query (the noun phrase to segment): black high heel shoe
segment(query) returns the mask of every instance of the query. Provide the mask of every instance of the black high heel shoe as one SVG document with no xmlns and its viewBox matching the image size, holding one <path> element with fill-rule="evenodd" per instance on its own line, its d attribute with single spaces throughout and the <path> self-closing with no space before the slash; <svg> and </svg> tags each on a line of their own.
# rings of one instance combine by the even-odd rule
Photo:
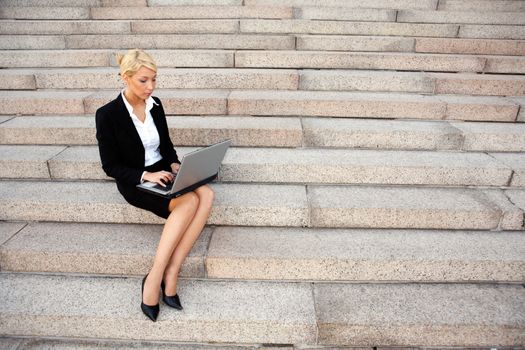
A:
<svg viewBox="0 0 525 350">
<path fill-rule="evenodd" d="M 162 296 L 164 303 L 165 303 L 169 306 L 178 310 L 182 310 L 183 308 L 180 301 L 178 294 L 176 294 L 173 296 L 167 296 L 164 291 L 165 289 L 165 285 L 163 280 L 161 283 L 161 286 Z"/>
<path fill-rule="evenodd" d="M 157 303 L 158 304 L 152 306 L 144 304 L 143 299 L 143 294 L 145 281 L 148 276 L 147 274 L 143 279 L 142 282 L 142 294 L 141 309 L 144 314 L 150 319 L 155 322 L 158 316 L 159 312 L 159 304 Z"/>
</svg>

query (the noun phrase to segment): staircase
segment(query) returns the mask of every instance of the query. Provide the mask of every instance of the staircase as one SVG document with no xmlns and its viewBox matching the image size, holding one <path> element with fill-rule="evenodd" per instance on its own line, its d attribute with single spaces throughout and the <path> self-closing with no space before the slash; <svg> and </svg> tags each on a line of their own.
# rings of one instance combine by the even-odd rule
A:
<svg viewBox="0 0 525 350">
<path fill-rule="evenodd" d="M 219 349 L 312 348 L 524 348 L 525 342 L 525 0 L 1 0 L 0 7 L 0 183 L 0 349 Z M 148 321 L 140 312 L 140 278 L 149 270 L 161 230 L 162 219 L 124 203 L 113 182 L 101 170 L 95 136 L 94 112 L 122 90 L 114 55 L 135 47 L 146 49 L 160 65 L 157 90 L 167 114 L 172 139 L 180 154 L 231 137 L 234 147 L 227 152 L 215 189 L 216 199 L 209 222 L 184 265 L 179 291 L 185 310 L 179 313 L 162 305 L 158 322 Z"/>
</svg>

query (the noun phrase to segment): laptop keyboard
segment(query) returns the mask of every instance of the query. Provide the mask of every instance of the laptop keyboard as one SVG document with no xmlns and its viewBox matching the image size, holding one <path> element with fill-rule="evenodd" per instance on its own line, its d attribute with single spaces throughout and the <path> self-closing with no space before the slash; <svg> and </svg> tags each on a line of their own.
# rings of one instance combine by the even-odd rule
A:
<svg viewBox="0 0 525 350">
<path fill-rule="evenodd" d="M 173 186 L 174 182 L 169 182 L 171 183 L 166 184 L 166 187 L 164 187 L 158 184 L 156 184 L 153 188 L 167 192 L 171 191 L 171 190 Z"/>
</svg>

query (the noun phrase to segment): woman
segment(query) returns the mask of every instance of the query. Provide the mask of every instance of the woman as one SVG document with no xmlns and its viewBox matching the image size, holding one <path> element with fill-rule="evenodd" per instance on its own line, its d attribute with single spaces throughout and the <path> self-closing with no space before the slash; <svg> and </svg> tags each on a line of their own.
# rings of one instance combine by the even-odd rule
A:
<svg viewBox="0 0 525 350">
<path fill-rule="evenodd" d="M 156 321 L 159 311 L 159 288 L 166 305 L 181 310 L 182 306 L 177 293 L 177 278 L 183 262 L 203 229 L 210 212 L 214 196 L 213 190 L 206 185 L 175 199 L 165 198 L 137 190 L 136 185 L 145 181 L 154 182 L 163 186 L 172 181 L 179 168 L 180 163 L 170 138 L 164 111 L 160 100 L 152 95 L 156 82 L 157 67 L 153 59 L 144 50 L 131 50 L 125 55 L 118 55 L 117 59 L 120 66 L 120 75 L 127 87 L 115 99 L 96 111 L 96 134 L 103 169 L 108 176 L 115 178 L 118 190 L 129 203 L 135 206 L 152 212 L 166 219 L 151 270 L 142 280 L 142 296 L 141 309 L 152 321 Z"/>
</svg>

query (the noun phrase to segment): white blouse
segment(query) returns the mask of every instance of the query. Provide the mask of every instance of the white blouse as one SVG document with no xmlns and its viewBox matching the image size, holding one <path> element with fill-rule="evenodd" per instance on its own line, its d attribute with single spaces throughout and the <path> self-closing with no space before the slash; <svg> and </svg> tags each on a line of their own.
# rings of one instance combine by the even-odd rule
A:
<svg viewBox="0 0 525 350">
<path fill-rule="evenodd" d="M 145 166 L 151 165 L 161 160 L 162 158 L 159 148 L 160 144 L 160 140 L 158 132 L 150 111 L 153 107 L 153 105 L 158 105 L 151 96 L 146 101 L 146 116 L 143 124 L 133 111 L 133 108 L 126 99 L 123 91 L 122 96 L 125 105 L 131 117 L 145 149 Z"/>
</svg>

